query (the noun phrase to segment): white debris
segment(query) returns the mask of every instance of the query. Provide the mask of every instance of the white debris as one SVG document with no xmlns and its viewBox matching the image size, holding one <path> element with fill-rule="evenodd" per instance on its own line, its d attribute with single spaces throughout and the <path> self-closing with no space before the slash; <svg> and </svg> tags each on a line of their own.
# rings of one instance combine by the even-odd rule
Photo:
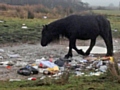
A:
<svg viewBox="0 0 120 90">
<path fill-rule="evenodd" d="M 55 77 L 62 75 L 62 73 L 57 73 L 52 76 L 56 76 Z"/>
<path fill-rule="evenodd" d="M 9 64 L 13 64 L 13 62 L 11 61 L 3 61 L 5 62 L 0 62 L 0 65 L 7 66 Z"/>
<path fill-rule="evenodd" d="M 17 58 L 22 57 L 18 54 L 6 54 L 11 58 Z"/>
<path fill-rule="evenodd" d="M 15 65 L 15 66 L 20 67 L 22 66 L 23 67 L 29 64 L 27 63 L 29 62 L 17 61 Z"/>
<path fill-rule="evenodd" d="M 76 76 L 83 76 L 85 73 L 77 71 L 75 72 Z"/>
<path fill-rule="evenodd" d="M 120 63 L 118 63 L 118 67 L 120 70 Z"/>
<path fill-rule="evenodd" d="M 3 59 L 3 56 L 0 56 L 0 59 Z"/>
<path fill-rule="evenodd" d="M 99 70 L 102 72 L 106 72 L 107 70 L 107 66 L 105 65 L 101 65 L 103 66 L 100 66 Z"/>
<path fill-rule="evenodd" d="M 27 29 L 29 27 L 25 26 L 20 27 L 23 29 Z"/>
<path fill-rule="evenodd" d="M 3 23 L 5 21 L 0 20 L 0 23 Z"/>
<path fill-rule="evenodd" d="M 0 49 L 0 52 L 4 52 L 4 50 L 2 49 Z"/>
<path fill-rule="evenodd" d="M 33 68 L 38 69 L 38 66 L 32 66 Z"/>
<path fill-rule="evenodd" d="M 41 59 L 37 59 L 35 60 L 35 64 L 39 65 L 41 61 L 47 60 L 43 57 Z"/>
<path fill-rule="evenodd" d="M 44 19 L 47 19 L 47 16 L 43 16 Z"/>
<path fill-rule="evenodd" d="M 21 79 L 11 79 L 8 81 L 21 81 Z"/>
<path fill-rule="evenodd" d="M 24 24 L 23 23 L 21 28 L 23 29 L 27 29 L 28 27 Z"/>
<path fill-rule="evenodd" d="M 39 79 L 42 80 L 46 78 L 46 76 L 43 76 Z"/>
</svg>

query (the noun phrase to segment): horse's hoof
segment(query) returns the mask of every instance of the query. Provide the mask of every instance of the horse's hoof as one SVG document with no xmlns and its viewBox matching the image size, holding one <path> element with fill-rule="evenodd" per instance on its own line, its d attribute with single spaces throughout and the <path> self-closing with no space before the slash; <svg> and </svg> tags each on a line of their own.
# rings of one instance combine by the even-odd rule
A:
<svg viewBox="0 0 120 90">
<path fill-rule="evenodd" d="M 68 54 L 64 56 L 64 59 L 68 59 L 68 58 L 72 57 L 72 55 L 68 55 Z"/>
<path fill-rule="evenodd" d="M 79 54 L 84 55 L 86 54 L 84 52 L 81 48 L 78 52 Z"/>
<path fill-rule="evenodd" d="M 91 53 L 85 53 L 84 57 L 85 56 L 87 56 Z"/>
</svg>

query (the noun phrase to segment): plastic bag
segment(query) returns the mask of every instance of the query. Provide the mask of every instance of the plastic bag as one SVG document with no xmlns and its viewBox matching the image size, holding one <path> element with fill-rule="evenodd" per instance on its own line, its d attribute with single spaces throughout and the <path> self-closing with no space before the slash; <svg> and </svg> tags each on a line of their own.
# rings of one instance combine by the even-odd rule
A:
<svg viewBox="0 0 120 90">
<path fill-rule="evenodd" d="M 38 74 L 39 73 L 37 69 L 36 69 L 31 66 L 28 65 L 26 66 L 25 67 L 18 70 L 17 73 L 21 75 L 28 76 L 32 74 Z"/>
<path fill-rule="evenodd" d="M 25 68 L 22 68 L 18 70 L 17 73 L 21 75 L 27 76 L 31 75 L 31 71 Z"/>
</svg>

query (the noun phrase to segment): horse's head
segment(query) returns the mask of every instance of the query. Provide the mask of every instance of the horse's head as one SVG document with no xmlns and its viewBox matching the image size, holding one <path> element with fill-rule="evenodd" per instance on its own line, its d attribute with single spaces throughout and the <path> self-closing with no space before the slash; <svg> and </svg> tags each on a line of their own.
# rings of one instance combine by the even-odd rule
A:
<svg viewBox="0 0 120 90">
<path fill-rule="evenodd" d="M 56 33 L 56 28 L 51 25 L 47 25 L 43 26 L 43 27 L 41 41 L 41 45 L 43 46 L 47 46 L 48 44 L 54 40 L 59 38 L 59 35 L 57 31 Z"/>
<path fill-rule="evenodd" d="M 46 46 L 47 44 L 51 42 L 52 39 L 51 38 L 49 33 L 48 26 L 46 25 L 44 25 L 42 31 L 41 44 L 42 46 Z"/>
</svg>

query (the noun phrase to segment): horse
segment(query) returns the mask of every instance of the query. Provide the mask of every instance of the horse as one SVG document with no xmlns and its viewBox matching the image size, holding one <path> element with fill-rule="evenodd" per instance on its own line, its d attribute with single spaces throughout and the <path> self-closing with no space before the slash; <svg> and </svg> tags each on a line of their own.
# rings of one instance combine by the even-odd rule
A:
<svg viewBox="0 0 120 90">
<path fill-rule="evenodd" d="M 105 56 L 112 56 L 113 54 L 113 45 L 112 36 L 112 32 L 110 24 L 110 21 L 108 19 L 101 15 L 71 15 L 66 17 L 65 17 L 54 21 L 46 25 L 44 25 L 41 33 L 42 35 L 41 40 L 41 44 L 42 46 L 46 46 L 51 42 L 55 40 L 59 40 L 61 36 L 64 37 L 68 38 L 69 42 L 69 48 L 68 52 L 65 56 L 64 58 L 68 58 L 73 56 L 72 51 L 73 48 L 77 53 L 82 55 L 85 56 L 89 55 L 93 47 L 95 46 L 96 40 L 97 37 L 100 36 L 102 37 L 105 43 L 107 51 Z M 77 39 L 84 40 L 90 40 L 90 45 L 88 49 L 84 53 L 82 49 L 77 49 L 76 45 L 76 41 Z"/>
</svg>

